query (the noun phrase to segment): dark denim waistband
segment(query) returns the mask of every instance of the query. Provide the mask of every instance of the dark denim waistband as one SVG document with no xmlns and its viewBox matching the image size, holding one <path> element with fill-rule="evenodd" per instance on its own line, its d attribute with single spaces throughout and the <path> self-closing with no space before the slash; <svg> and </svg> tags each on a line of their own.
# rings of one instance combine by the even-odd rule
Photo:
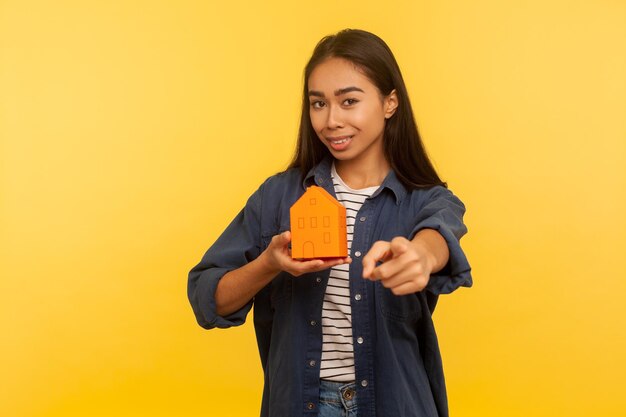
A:
<svg viewBox="0 0 626 417">
<path fill-rule="evenodd" d="M 356 386 L 355 382 L 337 382 L 324 380 L 320 380 L 320 402 L 342 404 L 346 410 L 350 410 L 356 407 Z"/>
</svg>

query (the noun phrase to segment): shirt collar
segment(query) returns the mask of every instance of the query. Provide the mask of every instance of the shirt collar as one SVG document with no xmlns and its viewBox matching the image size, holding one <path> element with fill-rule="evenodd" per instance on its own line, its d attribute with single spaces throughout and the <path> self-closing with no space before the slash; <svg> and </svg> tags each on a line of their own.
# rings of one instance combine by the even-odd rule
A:
<svg viewBox="0 0 626 417">
<path fill-rule="evenodd" d="M 304 189 L 313 184 L 324 187 L 332 187 L 331 172 L 331 168 L 333 160 L 332 156 L 326 155 L 320 162 L 307 173 L 302 184 Z M 389 189 L 394 195 L 397 206 L 402 202 L 407 193 L 405 186 L 400 182 L 393 170 L 390 171 L 377 191 L 370 197 L 373 198 L 382 192 L 383 189 Z"/>
</svg>

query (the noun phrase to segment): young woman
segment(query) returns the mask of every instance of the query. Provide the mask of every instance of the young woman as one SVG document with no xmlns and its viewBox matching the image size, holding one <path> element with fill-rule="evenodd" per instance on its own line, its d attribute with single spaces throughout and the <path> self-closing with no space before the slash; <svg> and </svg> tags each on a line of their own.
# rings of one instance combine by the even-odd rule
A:
<svg viewBox="0 0 626 417">
<path fill-rule="evenodd" d="M 463 223 L 464 205 L 437 175 L 422 146 L 401 72 L 388 46 L 378 37 L 362 30 L 345 30 L 320 40 L 305 69 L 303 105 L 296 153 L 287 171 L 268 178 L 249 199 L 247 204 L 189 274 L 188 295 L 198 323 L 206 329 L 241 325 L 254 304 L 254 323 L 265 379 L 261 416 L 276 417 L 315 416 L 403 417 L 448 415 L 443 369 L 431 315 L 439 295 L 472 284 L 469 264 L 458 242 L 467 231 Z M 311 184 L 322 187 L 347 207 L 349 258 L 296 261 L 290 257 L 290 208 Z"/>
</svg>

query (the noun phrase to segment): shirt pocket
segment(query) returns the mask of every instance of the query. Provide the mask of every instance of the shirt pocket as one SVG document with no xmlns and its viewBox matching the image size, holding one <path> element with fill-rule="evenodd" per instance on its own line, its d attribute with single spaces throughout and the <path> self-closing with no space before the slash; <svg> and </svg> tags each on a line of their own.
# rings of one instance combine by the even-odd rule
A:
<svg viewBox="0 0 626 417">
<path fill-rule="evenodd" d="M 384 287 L 380 282 L 376 282 L 376 288 L 375 290 L 378 303 L 382 315 L 388 319 L 394 321 L 416 321 L 420 319 L 421 311 L 419 298 L 417 294 L 399 295 L 401 296 L 396 295 L 389 289 Z"/>
<path fill-rule="evenodd" d="M 266 235 L 262 235 L 261 238 L 262 247 L 260 252 L 262 253 L 269 245 L 273 236 L 269 233 Z"/>
<path fill-rule="evenodd" d="M 286 231 L 290 230 L 290 221 L 289 217 L 285 218 L 282 218 L 279 223 L 274 224 L 266 226 L 262 231 L 261 235 L 261 239 L 262 245 L 261 252 L 265 250 L 269 245 L 273 237 L 282 233 Z"/>
</svg>

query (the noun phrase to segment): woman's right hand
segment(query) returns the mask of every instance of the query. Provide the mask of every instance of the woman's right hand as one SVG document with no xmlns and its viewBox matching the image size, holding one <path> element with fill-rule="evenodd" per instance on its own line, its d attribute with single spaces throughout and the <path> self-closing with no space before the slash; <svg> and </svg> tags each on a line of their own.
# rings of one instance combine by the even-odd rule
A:
<svg viewBox="0 0 626 417">
<path fill-rule="evenodd" d="M 277 274 L 282 270 L 294 276 L 299 276 L 306 273 L 317 272 L 335 266 L 352 262 L 350 257 L 342 258 L 316 259 L 303 261 L 292 259 L 289 248 L 289 243 L 291 239 L 290 231 L 286 231 L 278 235 L 273 236 L 271 241 L 267 248 L 260 256 L 263 260 L 269 270 Z"/>
<path fill-rule="evenodd" d="M 254 260 L 234 270 L 227 272 L 219 281 L 215 293 L 216 313 L 221 316 L 226 316 L 240 309 L 248 302 L 266 285 L 270 282 L 282 271 L 287 272 L 294 276 L 298 276 L 307 273 L 320 271 L 338 265 L 351 262 L 350 258 L 317 259 L 305 261 L 293 260 L 289 250 L 289 243 L 291 239 L 290 231 L 287 231 L 273 237 L 267 248 Z"/>
</svg>

